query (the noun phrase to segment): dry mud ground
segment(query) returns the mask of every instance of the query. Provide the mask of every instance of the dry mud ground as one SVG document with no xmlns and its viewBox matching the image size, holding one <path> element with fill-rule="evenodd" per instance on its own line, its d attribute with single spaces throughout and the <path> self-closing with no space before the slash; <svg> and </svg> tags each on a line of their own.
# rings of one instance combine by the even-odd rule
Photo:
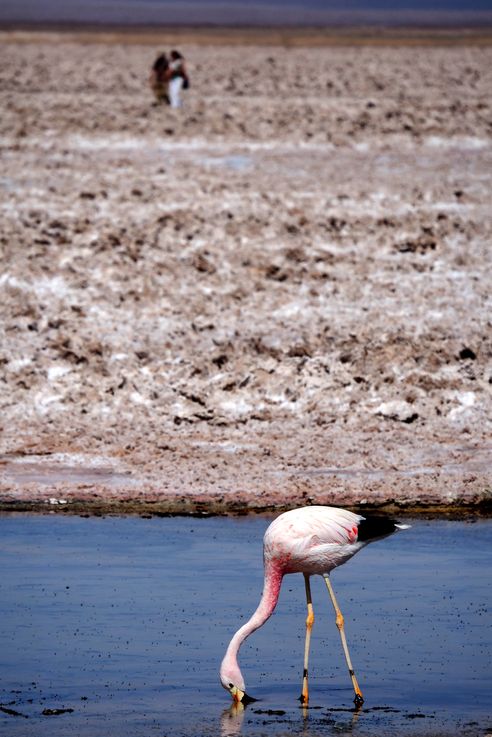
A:
<svg viewBox="0 0 492 737">
<path fill-rule="evenodd" d="M 0 47 L 1 239 L 1 504 L 6 508 L 165 511 L 225 511 L 288 506 L 308 502 L 412 508 L 486 508 L 491 498 L 491 322 L 492 46 L 397 45 L 287 48 L 263 45 L 184 45 L 192 82 L 181 111 L 153 106 L 147 83 L 148 69 L 159 47 L 126 39 L 87 43 L 72 36 L 2 34 Z"/>
</svg>

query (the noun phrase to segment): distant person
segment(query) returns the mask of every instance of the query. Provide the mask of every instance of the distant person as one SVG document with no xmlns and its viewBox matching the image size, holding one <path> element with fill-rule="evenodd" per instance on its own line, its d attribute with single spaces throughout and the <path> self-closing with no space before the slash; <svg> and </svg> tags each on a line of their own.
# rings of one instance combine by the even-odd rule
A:
<svg viewBox="0 0 492 737">
<path fill-rule="evenodd" d="M 171 59 L 168 72 L 169 84 L 169 96 L 171 107 L 176 108 L 181 107 L 181 90 L 189 88 L 189 79 L 187 73 L 183 56 L 176 50 L 172 50 L 170 54 Z"/>
<path fill-rule="evenodd" d="M 156 104 L 163 103 L 170 104 L 169 91 L 169 62 L 166 53 L 161 53 L 156 59 L 152 67 L 149 82 L 156 100 Z"/>
</svg>

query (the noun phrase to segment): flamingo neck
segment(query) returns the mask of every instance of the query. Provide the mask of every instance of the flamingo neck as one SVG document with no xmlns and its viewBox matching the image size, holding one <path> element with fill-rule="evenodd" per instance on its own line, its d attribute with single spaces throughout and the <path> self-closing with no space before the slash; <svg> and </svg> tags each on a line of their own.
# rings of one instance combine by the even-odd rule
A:
<svg viewBox="0 0 492 737">
<path fill-rule="evenodd" d="M 283 575 L 283 569 L 279 566 L 272 563 L 265 565 L 264 584 L 262 596 L 258 606 L 256 610 L 251 617 L 234 635 L 227 649 L 224 661 L 233 662 L 237 662 L 237 656 L 239 649 L 246 638 L 265 623 L 274 612 L 279 596 Z"/>
</svg>

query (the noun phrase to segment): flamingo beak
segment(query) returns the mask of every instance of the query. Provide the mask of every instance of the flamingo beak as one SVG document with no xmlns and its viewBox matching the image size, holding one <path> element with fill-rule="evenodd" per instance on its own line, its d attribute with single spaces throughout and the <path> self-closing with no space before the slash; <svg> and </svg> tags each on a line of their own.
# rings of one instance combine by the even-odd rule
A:
<svg viewBox="0 0 492 737">
<path fill-rule="evenodd" d="M 242 702 L 242 700 L 245 694 L 246 693 L 234 685 L 230 690 L 230 692 L 232 696 L 234 702 L 238 703 Z"/>
<path fill-rule="evenodd" d="M 241 703 L 245 705 L 256 701 L 257 699 L 251 697 L 243 691 L 234 685 L 230 690 L 231 695 L 235 703 Z"/>
</svg>

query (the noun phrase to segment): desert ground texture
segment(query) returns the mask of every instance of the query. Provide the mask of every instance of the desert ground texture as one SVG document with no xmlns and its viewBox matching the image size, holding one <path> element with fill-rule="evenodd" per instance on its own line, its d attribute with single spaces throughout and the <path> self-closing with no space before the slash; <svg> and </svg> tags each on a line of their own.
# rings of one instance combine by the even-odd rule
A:
<svg viewBox="0 0 492 737">
<path fill-rule="evenodd" d="M 147 75 L 161 45 L 129 36 L 113 39 L 3 32 L 0 38 L 1 253 L 0 310 L 0 503 L 4 509 L 132 510 L 147 513 L 265 510 L 314 503 L 407 510 L 490 509 L 492 442 L 491 248 L 492 226 L 492 45 L 467 41 L 450 45 L 424 43 L 295 45 L 188 41 L 179 47 L 186 58 L 191 81 L 182 109 L 154 106 Z"/>
</svg>

